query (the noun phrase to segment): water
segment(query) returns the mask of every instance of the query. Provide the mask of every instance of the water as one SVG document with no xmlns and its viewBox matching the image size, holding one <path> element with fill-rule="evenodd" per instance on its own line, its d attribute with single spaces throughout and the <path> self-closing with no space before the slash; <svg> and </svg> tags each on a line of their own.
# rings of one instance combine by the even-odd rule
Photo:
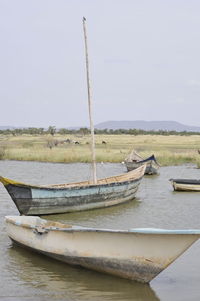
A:
<svg viewBox="0 0 200 301">
<path fill-rule="evenodd" d="M 64 264 L 13 245 L 7 236 L 4 223 L 4 215 L 18 215 L 18 211 L 4 187 L 0 184 L 0 233 L 0 285 L 0 299 L 10 301 L 26 300 L 31 301 L 49 300 L 84 301 L 112 300 L 151 301 L 185 300 L 196 301 L 200 299 L 199 283 L 200 279 L 200 241 L 196 243 L 185 253 L 148 285 L 141 284 L 127 280 Z M 136 200 L 113 207 L 76 213 L 47 216 L 45 218 L 91 227 L 122 229 L 138 227 L 152 227 L 176 229 L 200 228 L 200 192 L 174 192 L 169 181 L 170 178 L 200 178 L 200 170 L 190 164 L 177 167 L 161 167 L 159 176 L 145 176 L 140 186 Z M 5 161 L 0 161 L 0 174 L 6 177 L 34 184 L 64 183 L 88 179 L 90 174 L 90 167 L 86 164 L 60 164 Z M 126 171 L 122 164 L 98 164 L 98 177 L 103 177 L 120 174 Z"/>
</svg>

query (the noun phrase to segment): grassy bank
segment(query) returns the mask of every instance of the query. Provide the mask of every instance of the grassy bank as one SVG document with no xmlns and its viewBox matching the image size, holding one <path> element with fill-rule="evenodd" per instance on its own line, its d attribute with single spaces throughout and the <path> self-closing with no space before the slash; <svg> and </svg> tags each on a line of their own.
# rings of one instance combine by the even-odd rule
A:
<svg viewBox="0 0 200 301">
<path fill-rule="evenodd" d="M 133 148 L 143 157 L 147 157 L 154 153 L 157 159 L 161 165 L 177 165 L 185 163 L 193 163 L 200 167 L 200 155 L 197 150 L 200 149 L 200 137 L 196 135 L 188 136 L 180 136 L 140 135 L 136 136 L 130 135 L 96 135 L 96 156 L 97 162 L 122 162 L 128 154 Z M 21 135 L 23 136 L 0 136 L 0 160 L 22 160 L 48 162 L 64 162 L 68 163 L 73 162 L 90 162 L 91 155 L 90 146 L 90 136 L 72 136 L 68 135 L 67 137 L 55 135 L 54 137 L 49 135 L 43 136 Z M 78 141 L 80 144 L 75 144 L 71 141 Z M 70 143 L 62 140 L 66 140 L 71 139 Z M 102 141 L 106 141 L 106 144 L 102 144 Z"/>
</svg>

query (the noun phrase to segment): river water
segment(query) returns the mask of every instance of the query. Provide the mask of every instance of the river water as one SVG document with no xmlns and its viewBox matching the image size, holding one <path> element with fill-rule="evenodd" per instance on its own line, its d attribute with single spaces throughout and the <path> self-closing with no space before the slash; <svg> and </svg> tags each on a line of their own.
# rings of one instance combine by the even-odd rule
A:
<svg viewBox="0 0 200 301">
<path fill-rule="evenodd" d="M 159 275 L 148 285 L 135 282 L 68 265 L 13 245 L 7 236 L 4 221 L 4 215 L 18 215 L 18 211 L 4 187 L 0 185 L 0 276 L 0 299 L 8 301 L 24 300 L 33 301 L 47 300 L 86 301 L 114 300 L 151 301 L 187 300 L 194 301 L 200 300 L 200 291 L 199 287 L 200 279 L 200 241 L 198 241 L 169 267 Z M 135 200 L 124 204 L 102 209 L 98 209 L 89 211 L 48 216 L 43 218 L 85 226 L 106 228 L 123 229 L 139 227 L 151 227 L 175 229 L 200 229 L 200 192 L 174 192 L 169 181 L 170 178 L 200 178 L 200 170 L 191 164 L 177 167 L 161 167 L 159 176 L 145 176 L 141 183 Z M 88 179 L 91 172 L 89 164 L 60 164 L 29 162 L 0 161 L 0 175 L 17 180 L 33 184 L 49 184 L 79 181 Z M 112 164 L 98 164 L 98 177 L 117 175 L 126 171 L 125 166 L 121 164 Z"/>
</svg>

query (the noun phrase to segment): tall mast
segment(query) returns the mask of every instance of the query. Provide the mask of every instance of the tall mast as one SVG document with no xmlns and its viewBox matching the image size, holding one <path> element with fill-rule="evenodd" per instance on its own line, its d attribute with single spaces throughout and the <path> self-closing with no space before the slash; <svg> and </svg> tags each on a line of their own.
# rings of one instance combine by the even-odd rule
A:
<svg viewBox="0 0 200 301">
<path fill-rule="evenodd" d="M 93 120 L 92 116 L 92 112 L 91 93 L 90 83 L 89 72 L 89 68 L 88 51 L 87 42 L 86 23 L 86 19 L 87 18 L 83 17 L 83 28 L 84 34 L 85 48 L 86 64 L 87 82 L 88 99 L 89 115 L 90 122 L 91 140 L 92 159 L 93 179 L 93 183 L 96 184 L 97 182 L 96 163 L 95 147 L 94 128 Z"/>
</svg>

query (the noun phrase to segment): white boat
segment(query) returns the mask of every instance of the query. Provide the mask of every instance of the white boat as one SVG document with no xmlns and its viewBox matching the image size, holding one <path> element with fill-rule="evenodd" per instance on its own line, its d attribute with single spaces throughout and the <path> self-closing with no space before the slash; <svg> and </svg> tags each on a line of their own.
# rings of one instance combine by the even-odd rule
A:
<svg viewBox="0 0 200 301">
<path fill-rule="evenodd" d="M 8 235 L 12 241 L 22 246 L 72 265 L 76 265 L 102 272 L 145 283 L 148 283 L 167 267 L 196 241 L 200 236 L 200 230 L 169 230 L 148 228 L 123 230 L 88 228 L 79 226 L 64 224 L 58 222 L 48 221 L 35 216 L 8 216 L 5 218 Z"/>
</svg>

